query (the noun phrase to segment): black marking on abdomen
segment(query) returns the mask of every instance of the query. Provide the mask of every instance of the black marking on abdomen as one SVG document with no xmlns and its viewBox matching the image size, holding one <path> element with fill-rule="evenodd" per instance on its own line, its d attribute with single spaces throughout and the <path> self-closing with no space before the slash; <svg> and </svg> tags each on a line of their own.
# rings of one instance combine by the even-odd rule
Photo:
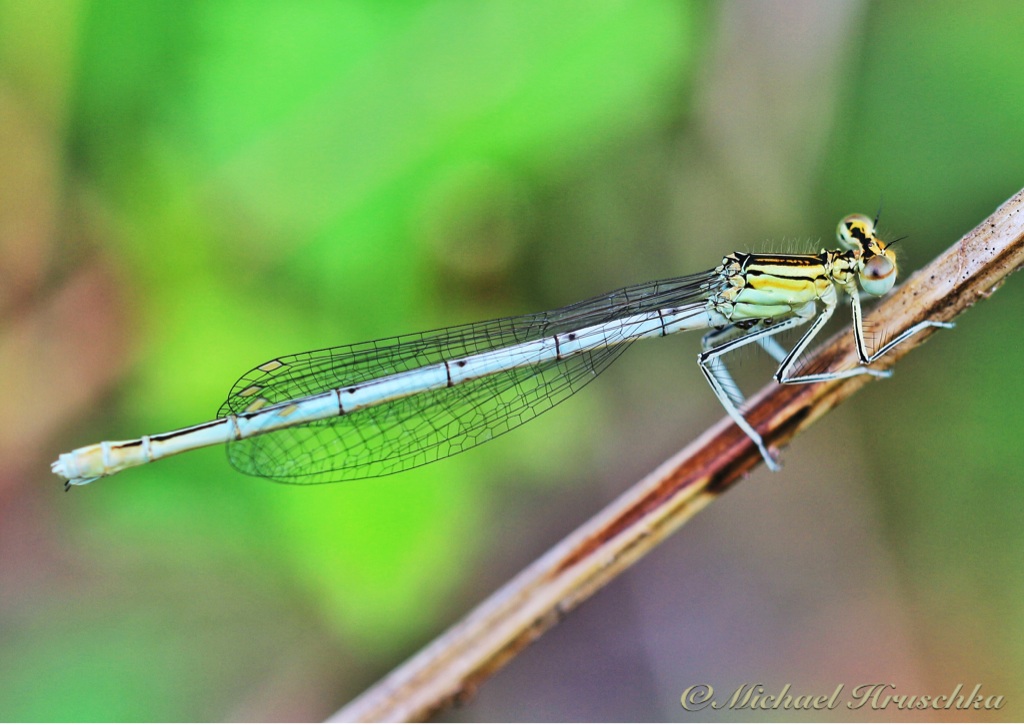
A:
<svg viewBox="0 0 1024 725">
<path fill-rule="evenodd" d="M 190 427 L 162 434 L 150 435 L 150 441 L 162 441 L 177 437 L 184 434 L 202 430 L 223 424 L 224 420 L 217 420 L 195 425 Z"/>
</svg>

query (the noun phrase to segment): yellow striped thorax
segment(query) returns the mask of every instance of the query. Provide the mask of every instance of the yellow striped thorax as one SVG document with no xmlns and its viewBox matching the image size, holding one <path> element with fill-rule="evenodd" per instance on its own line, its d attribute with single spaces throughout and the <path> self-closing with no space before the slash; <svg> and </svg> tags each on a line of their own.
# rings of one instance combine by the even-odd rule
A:
<svg viewBox="0 0 1024 725">
<path fill-rule="evenodd" d="M 897 269 L 894 252 L 875 234 L 875 222 L 862 214 L 852 214 L 843 219 L 836 230 L 841 251 L 824 250 L 814 255 L 785 255 L 733 253 L 725 257 L 715 272 L 724 286 L 709 299 L 708 306 L 732 321 L 765 320 L 792 315 L 811 303 L 835 297 L 837 287 L 849 294 L 856 294 L 857 285 L 870 295 L 881 296 L 888 292 L 896 281 Z"/>
</svg>

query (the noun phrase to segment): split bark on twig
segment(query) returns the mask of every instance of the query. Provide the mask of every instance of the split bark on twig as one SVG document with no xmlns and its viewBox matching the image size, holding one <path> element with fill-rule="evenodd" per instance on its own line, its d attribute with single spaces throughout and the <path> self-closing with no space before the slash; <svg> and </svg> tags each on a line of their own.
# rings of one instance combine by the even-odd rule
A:
<svg viewBox="0 0 1024 725">
<path fill-rule="evenodd" d="M 589 596 L 601 588 L 762 461 L 754 444 L 727 417 L 628 491 L 511 580 L 457 624 L 334 716 L 337 721 L 420 721 L 453 701 L 468 699 L 482 682 Z M 990 296 L 1010 274 L 1024 265 L 1024 189 L 925 268 L 913 275 L 865 320 L 897 332 L 925 319 L 949 321 L 983 297 Z M 767 385 L 752 401 L 747 418 L 772 446 L 782 446 L 872 379 L 869 375 L 808 385 Z M 811 369 L 842 370 L 858 364 L 852 336 L 848 328 L 815 351 L 806 362 Z M 932 333 L 928 329 L 892 351 L 874 366 L 888 368 Z"/>
</svg>

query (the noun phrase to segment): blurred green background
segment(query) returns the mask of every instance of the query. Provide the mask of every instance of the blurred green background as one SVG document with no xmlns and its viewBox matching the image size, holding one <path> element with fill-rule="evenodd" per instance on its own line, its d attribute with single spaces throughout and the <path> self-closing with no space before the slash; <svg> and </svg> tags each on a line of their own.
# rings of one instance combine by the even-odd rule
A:
<svg viewBox="0 0 1024 725">
<path fill-rule="evenodd" d="M 308 489 L 271 484 L 233 472 L 219 449 L 195 452 L 63 494 L 48 465 L 59 452 L 93 442 L 159 432 L 209 419 L 241 372 L 281 354 L 559 306 L 630 283 L 712 268 L 725 252 L 829 247 L 840 216 L 883 208 L 882 231 L 901 237 L 903 272 L 922 266 L 1024 185 L 1024 5 L 1016 2 L 614 2 L 609 0 L 378 2 L 0 2 L 0 700 L 0 720 L 322 720 L 422 646 L 533 559 L 723 414 L 694 365 L 699 335 L 637 345 L 585 393 L 525 427 L 465 455 L 390 478 Z M 893 683 L 901 694 L 944 695 L 959 683 L 1007 698 L 1000 712 L 826 711 L 807 719 L 1024 719 L 1024 515 L 1020 320 L 1024 280 L 1016 279 L 902 362 L 894 379 L 872 385 L 785 450 L 781 475 L 758 471 L 500 672 L 469 704 L 439 716 L 459 720 L 686 720 L 679 694 L 699 682 L 723 692 L 754 682 L 799 693 L 830 693 L 837 684 Z M 741 377 L 757 386 L 772 373 L 768 361 L 751 355 Z M 700 718 L 789 719 L 801 713 L 717 712 Z"/>
</svg>

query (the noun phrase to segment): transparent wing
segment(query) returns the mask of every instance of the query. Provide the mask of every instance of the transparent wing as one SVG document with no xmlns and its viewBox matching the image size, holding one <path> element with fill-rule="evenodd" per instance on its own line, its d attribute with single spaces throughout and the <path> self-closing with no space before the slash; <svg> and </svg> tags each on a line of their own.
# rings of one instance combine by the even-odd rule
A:
<svg viewBox="0 0 1024 725">
<path fill-rule="evenodd" d="M 340 416 L 228 443 L 230 463 L 242 472 L 294 484 L 324 483 L 386 475 L 444 458 L 491 439 L 544 412 L 582 388 L 622 352 L 634 338 L 628 327 L 616 331 L 602 348 L 568 358 L 505 371 L 447 388 L 424 392 Z M 218 416 L 223 417 L 257 407 L 282 403 L 429 365 L 603 323 L 653 309 L 691 305 L 698 311 L 718 278 L 706 273 L 630 287 L 554 311 L 508 318 L 281 357 L 248 371 L 233 387 Z"/>
</svg>

